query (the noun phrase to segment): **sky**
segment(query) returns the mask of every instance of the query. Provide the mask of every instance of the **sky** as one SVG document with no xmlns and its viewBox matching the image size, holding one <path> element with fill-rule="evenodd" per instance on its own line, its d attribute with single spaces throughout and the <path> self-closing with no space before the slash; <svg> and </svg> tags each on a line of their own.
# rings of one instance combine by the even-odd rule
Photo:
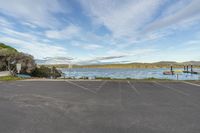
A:
<svg viewBox="0 0 200 133">
<path fill-rule="evenodd" d="M 33 57 L 42 63 L 52 64 L 77 63 L 75 64 L 112 63 L 147 62 L 168 61 L 176 61 L 180 62 L 193 60 L 200 61 L 200 0 L 0 0 L 0 42 L 14 47 L 19 51 L 33 55 Z"/>
</svg>

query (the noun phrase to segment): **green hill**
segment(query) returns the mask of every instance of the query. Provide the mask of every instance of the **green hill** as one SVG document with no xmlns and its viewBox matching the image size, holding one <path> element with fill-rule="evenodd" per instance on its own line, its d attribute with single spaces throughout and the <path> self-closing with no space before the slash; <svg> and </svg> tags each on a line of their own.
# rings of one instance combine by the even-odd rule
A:
<svg viewBox="0 0 200 133">
<path fill-rule="evenodd" d="M 30 74 L 35 70 L 36 66 L 33 56 L 30 55 L 22 52 L 17 51 L 16 49 L 12 47 L 2 43 L 0 43 L 0 71 L 8 71 L 13 75 L 17 74 L 16 73 L 16 64 L 19 63 L 21 64 L 21 74 Z"/>
<path fill-rule="evenodd" d="M 170 67 L 172 64 L 174 68 L 183 68 L 185 64 L 186 65 L 189 65 L 189 67 L 192 63 L 195 68 L 200 68 L 200 63 L 199 61 L 193 62 L 195 61 L 185 62 L 181 63 L 181 62 L 164 61 L 159 62 L 151 63 L 136 63 L 120 64 L 98 64 L 94 65 L 96 64 L 90 65 L 75 65 L 74 63 L 73 68 L 131 68 L 129 69 L 134 68 L 132 69 L 137 68 L 144 68 L 142 69 L 149 68 L 170 68 Z M 59 65 L 53 64 L 55 65 L 45 65 L 48 66 L 56 66 L 58 68 L 68 68 L 68 64 L 57 64 Z"/>
<path fill-rule="evenodd" d="M 17 52 L 18 51 L 14 48 L 10 46 L 6 45 L 2 43 L 0 43 L 0 49 L 7 49 L 12 50 Z"/>
</svg>

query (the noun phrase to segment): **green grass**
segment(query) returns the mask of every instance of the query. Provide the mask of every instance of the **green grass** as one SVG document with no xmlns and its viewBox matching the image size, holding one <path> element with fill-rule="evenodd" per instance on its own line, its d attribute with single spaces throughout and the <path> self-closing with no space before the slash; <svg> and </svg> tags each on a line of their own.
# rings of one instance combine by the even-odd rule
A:
<svg viewBox="0 0 200 133">
<path fill-rule="evenodd" d="M 2 76 L 4 77 L 0 77 L 0 81 L 11 81 L 19 80 L 23 79 L 18 77 L 12 76 Z"/>
<path fill-rule="evenodd" d="M 12 50 L 17 52 L 18 51 L 14 48 L 10 46 L 6 45 L 2 43 L 0 43 L 0 49 L 7 49 Z"/>
<path fill-rule="evenodd" d="M 96 79 L 107 80 L 111 80 L 111 78 L 109 77 L 96 77 Z"/>
</svg>

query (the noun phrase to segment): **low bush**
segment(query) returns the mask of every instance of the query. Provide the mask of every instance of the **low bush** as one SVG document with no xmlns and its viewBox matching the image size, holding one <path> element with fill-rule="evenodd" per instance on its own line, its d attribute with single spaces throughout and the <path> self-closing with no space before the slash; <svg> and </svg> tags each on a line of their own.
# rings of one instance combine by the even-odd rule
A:
<svg viewBox="0 0 200 133">
<path fill-rule="evenodd" d="M 39 66 L 41 67 L 37 67 L 32 73 L 32 76 L 35 77 L 40 77 L 51 78 L 49 77 L 56 78 L 61 77 L 61 72 L 54 67 L 50 68 L 45 66 Z"/>
</svg>

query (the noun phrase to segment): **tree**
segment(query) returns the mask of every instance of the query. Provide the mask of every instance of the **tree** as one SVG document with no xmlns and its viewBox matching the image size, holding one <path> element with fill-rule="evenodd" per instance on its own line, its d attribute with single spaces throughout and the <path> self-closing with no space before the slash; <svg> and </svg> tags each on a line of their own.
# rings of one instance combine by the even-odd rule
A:
<svg viewBox="0 0 200 133">
<path fill-rule="evenodd" d="M 31 55 L 20 52 L 19 52 L 15 49 L 11 47 L 4 44 L 0 43 L 0 71 L 3 70 L 7 70 L 13 75 L 17 74 L 16 73 L 16 64 L 19 63 L 20 63 L 22 67 L 21 68 L 21 73 L 26 74 L 31 74 L 32 76 L 39 77 L 47 77 L 47 78 L 51 77 L 56 78 L 61 76 L 61 72 L 54 67 L 49 68 L 44 66 L 43 66 L 39 68 L 36 67 L 36 64 L 34 59 Z"/>
<path fill-rule="evenodd" d="M 32 56 L 27 54 L 18 52 L 15 50 L 5 48 L 1 48 L 3 49 L 0 49 L 0 69 L 4 70 L 8 70 L 13 76 L 16 72 L 16 64 L 21 62 L 22 66 L 21 72 L 24 73 L 30 73 L 35 69 L 36 65 L 34 60 Z"/>
<path fill-rule="evenodd" d="M 41 66 L 37 68 L 33 71 L 32 76 L 37 77 L 44 77 L 48 78 L 53 77 L 51 78 L 56 78 L 61 76 L 61 72 L 60 71 L 55 68 L 57 67 L 52 67 L 50 68 L 45 66 Z"/>
</svg>

